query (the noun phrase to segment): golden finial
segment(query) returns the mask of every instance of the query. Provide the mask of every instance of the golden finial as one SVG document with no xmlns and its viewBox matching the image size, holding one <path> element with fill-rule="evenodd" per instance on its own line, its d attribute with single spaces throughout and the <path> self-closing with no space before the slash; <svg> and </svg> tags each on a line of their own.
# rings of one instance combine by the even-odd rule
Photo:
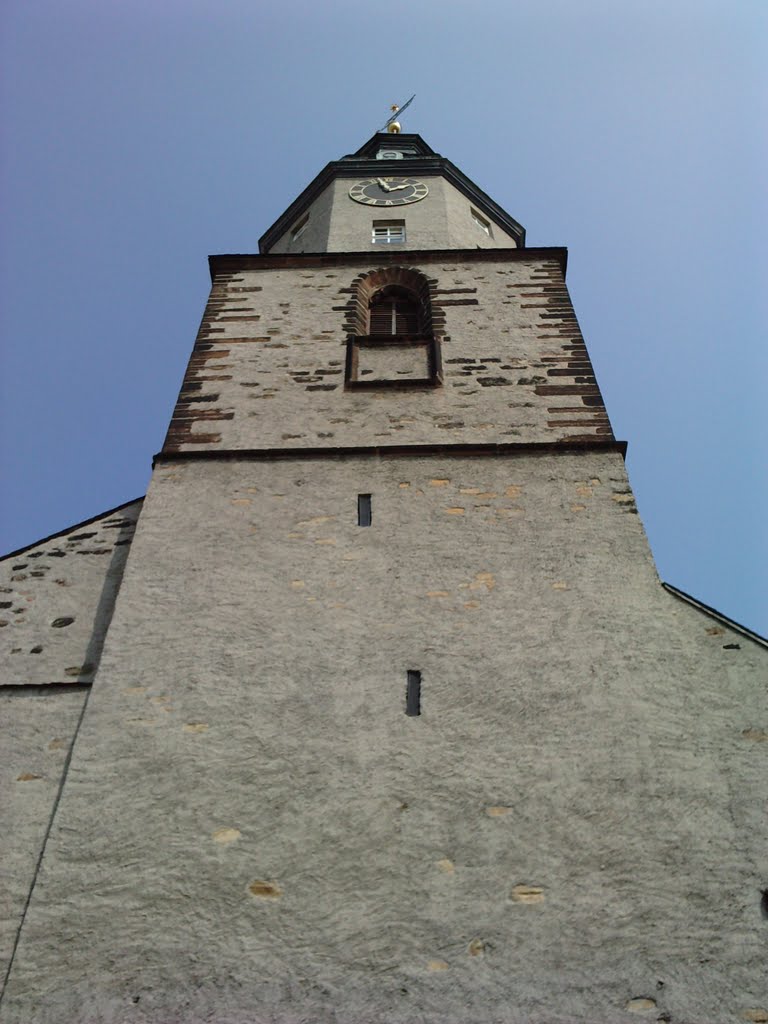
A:
<svg viewBox="0 0 768 1024">
<path fill-rule="evenodd" d="M 415 93 L 403 106 L 393 105 L 391 107 L 392 114 L 380 131 L 386 131 L 395 134 L 401 131 L 401 124 L 396 120 L 398 113 L 402 113 L 405 109 L 412 102 L 415 97 Z"/>
</svg>

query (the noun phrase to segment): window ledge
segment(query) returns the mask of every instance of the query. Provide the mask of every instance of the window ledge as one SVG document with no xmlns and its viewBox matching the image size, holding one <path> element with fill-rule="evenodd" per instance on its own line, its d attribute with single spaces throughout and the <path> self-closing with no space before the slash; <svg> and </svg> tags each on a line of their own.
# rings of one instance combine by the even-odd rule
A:
<svg viewBox="0 0 768 1024">
<path fill-rule="evenodd" d="M 357 345 L 366 346 L 411 346 L 431 344 L 434 340 L 433 334 L 407 334 L 392 335 L 376 334 L 374 335 L 358 335 L 354 336 L 354 341 Z"/>
</svg>

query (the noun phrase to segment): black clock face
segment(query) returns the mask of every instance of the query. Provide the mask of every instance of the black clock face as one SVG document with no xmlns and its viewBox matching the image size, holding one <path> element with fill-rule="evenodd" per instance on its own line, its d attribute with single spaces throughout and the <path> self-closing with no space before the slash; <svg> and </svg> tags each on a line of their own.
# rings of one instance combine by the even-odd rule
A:
<svg viewBox="0 0 768 1024">
<path fill-rule="evenodd" d="M 349 195 L 354 201 L 379 207 L 387 207 L 398 206 L 416 202 L 424 198 L 428 193 L 428 186 L 414 178 L 388 177 L 365 179 L 358 182 L 349 189 Z"/>
</svg>

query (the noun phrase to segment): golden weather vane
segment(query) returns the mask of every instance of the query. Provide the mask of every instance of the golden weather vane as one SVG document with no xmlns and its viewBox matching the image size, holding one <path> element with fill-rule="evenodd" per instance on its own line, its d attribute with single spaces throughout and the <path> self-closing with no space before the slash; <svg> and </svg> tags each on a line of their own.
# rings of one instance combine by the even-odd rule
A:
<svg viewBox="0 0 768 1024">
<path fill-rule="evenodd" d="M 408 107 L 415 97 L 415 93 L 407 102 L 400 107 L 397 105 L 391 105 L 392 114 L 379 131 L 382 132 L 386 131 L 390 133 L 399 133 L 401 130 L 401 125 L 397 119 L 400 114 Z"/>
</svg>

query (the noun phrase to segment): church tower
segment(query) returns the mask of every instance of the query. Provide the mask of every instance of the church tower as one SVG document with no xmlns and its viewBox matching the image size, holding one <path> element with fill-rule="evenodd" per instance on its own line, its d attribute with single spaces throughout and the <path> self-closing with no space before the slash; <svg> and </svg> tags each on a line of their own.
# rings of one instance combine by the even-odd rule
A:
<svg viewBox="0 0 768 1024">
<path fill-rule="evenodd" d="M 624 466 L 565 284 L 566 249 L 527 247 L 522 226 L 418 134 L 378 133 L 355 153 L 330 163 L 261 238 L 258 254 L 211 256 L 212 289 L 146 500 L 48 540 L 8 563 L 6 594 L 33 593 L 42 630 L 60 611 L 76 550 L 105 559 L 80 598 L 89 628 L 30 656 L 34 627 L 9 662 L 15 679 L 45 690 L 17 733 L 34 745 L 13 760 L 13 772 L 60 780 L 31 809 L 10 903 L 15 916 L 2 1018 L 8 1024 L 216 1022 L 220 1024 L 453 1024 L 767 1020 L 765 885 L 766 642 L 658 580 Z M 46 732 L 38 715 L 68 699 L 59 767 L 29 767 Z"/>
</svg>

